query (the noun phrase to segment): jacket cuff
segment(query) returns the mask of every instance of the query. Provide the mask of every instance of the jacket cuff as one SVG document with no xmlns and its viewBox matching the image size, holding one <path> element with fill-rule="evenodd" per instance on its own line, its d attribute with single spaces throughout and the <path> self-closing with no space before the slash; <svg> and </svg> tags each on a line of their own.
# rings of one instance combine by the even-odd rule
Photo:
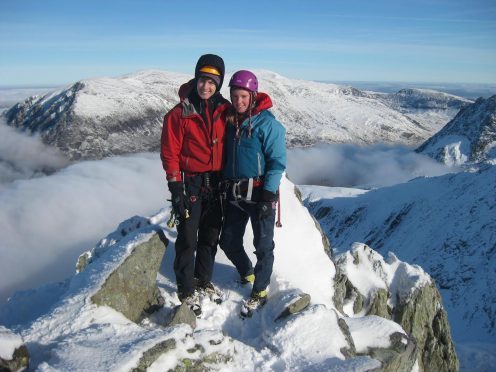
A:
<svg viewBox="0 0 496 372">
<path fill-rule="evenodd" d="M 166 177 L 167 181 L 171 182 L 182 181 L 181 172 L 177 171 L 172 171 L 174 172 L 166 172 Z"/>
<path fill-rule="evenodd" d="M 278 194 L 276 193 L 274 193 L 265 189 L 263 189 L 262 196 L 262 201 L 272 202 L 273 201 L 278 201 Z"/>
<path fill-rule="evenodd" d="M 183 182 L 177 181 L 169 181 L 168 184 L 169 191 L 172 193 L 177 192 L 182 193 L 183 191 Z"/>
</svg>

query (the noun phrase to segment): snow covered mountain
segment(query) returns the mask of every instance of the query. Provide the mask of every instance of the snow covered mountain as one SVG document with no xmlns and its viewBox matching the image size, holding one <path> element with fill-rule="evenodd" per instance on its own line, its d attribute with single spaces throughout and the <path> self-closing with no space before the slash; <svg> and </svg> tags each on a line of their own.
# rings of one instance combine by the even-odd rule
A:
<svg viewBox="0 0 496 372">
<path fill-rule="evenodd" d="M 465 355 L 465 359 L 474 362 L 478 355 L 485 359 L 485 368 L 493 369 L 496 364 L 495 356 L 496 346 L 496 292 L 493 284 L 496 279 L 496 261 L 494 256 L 496 252 L 496 165 L 482 164 L 477 172 L 465 172 L 430 178 L 418 178 L 406 183 L 369 191 L 350 190 L 308 186 L 303 188 L 307 207 L 318 220 L 330 241 L 335 253 L 344 252 L 354 241 L 362 241 L 382 254 L 393 252 L 400 259 L 420 265 L 434 278 L 440 289 L 448 314 L 458 352 Z"/>
<path fill-rule="evenodd" d="M 440 129 L 456 115 L 459 110 L 474 102 L 473 101 L 446 93 L 428 89 L 408 88 L 410 89 L 404 89 L 392 94 L 383 94 L 371 93 L 370 96 L 375 97 L 382 101 L 390 107 L 402 113 L 406 116 L 418 122 L 433 128 L 436 132 Z"/>
<path fill-rule="evenodd" d="M 473 163 L 496 159 L 496 95 L 486 99 L 480 98 L 474 103 L 464 108 L 440 131 L 420 146 L 416 151 L 428 155 L 435 159 L 448 165 L 460 165 L 468 162 Z"/>
<path fill-rule="evenodd" d="M 192 323 L 169 326 L 166 321 L 178 304 L 172 268 L 174 249 L 168 245 L 157 280 L 164 307 L 136 323 L 115 310 L 115 304 L 97 306 L 93 298 L 106 286 L 115 270 L 146 249 L 150 252 L 159 244 L 156 231 L 162 231 L 169 242 L 174 242 L 176 231 L 167 228 L 170 206 L 149 218 L 136 216 L 124 222 L 83 257 L 92 258 L 78 273 L 62 283 L 50 284 L 34 290 L 17 293 L 0 310 L 0 322 L 9 328 L 0 327 L 0 357 L 9 360 L 22 338 L 30 353 L 30 369 L 71 371 L 88 370 L 137 371 L 193 370 L 272 371 L 308 370 L 370 371 L 379 368 L 388 370 L 456 370 L 458 365 L 451 340 L 445 314 L 429 276 L 419 267 L 406 264 L 392 255 L 386 260 L 363 244 L 355 244 L 349 252 L 332 261 L 323 238 L 313 219 L 295 195 L 294 185 L 285 178 L 281 186 L 282 203 L 292 216 L 283 219 L 284 226 L 274 232 L 277 250 L 267 304 L 250 319 L 240 319 L 238 314 L 241 300 L 249 295 L 251 288 L 237 284 L 238 273 L 221 251 L 216 260 L 214 282 L 224 291 L 224 301 L 219 305 L 205 298 L 202 302 L 203 315 Z M 308 308 L 287 315 L 284 310 L 296 294 L 310 294 L 311 301 Z M 140 276 L 150 276 L 136 260 L 131 265 Z M 248 228 L 244 243 L 249 247 L 254 236 Z M 144 254 L 141 262 L 162 261 Z M 119 275 L 118 281 L 126 283 L 127 277 Z M 434 296 L 421 296 L 434 290 Z M 415 328 L 404 330 L 416 322 Z M 440 327 L 429 327 L 432 322 Z"/>
<path fill-rule="evenodd" d="M 29 132 L 40 133 L 45 143 L 58 147 L 72 159 L 99 159 L 110 155 L 158 150 L 163 115 L 178 102 L 177 92 L 180 84 L 190 79 L 189 75 L 153 70 L 148 70 L 116 78 L 105 78 L 80 81 L 64 89 L 41 96 L 32 97 L 3 113 L 9 125 Z M 259 77 L 261 90 L 269 93 L 274 102 L 273 112 L 287 129 L 287 141 L 290 146 L 314 144 L 320 142 L 366 144 L 377 143 L 399 143 L 413 146 L 417 145 L 434 133 L 455 115 L 458 106 L 463 106 L 467 100 L 439 93 L 418 90 L 390 95 L 368 93 L 349 87 L 299 80 L 292 80 L 268 71 L 256 71 Z M 228 98 L 228 88 L 226 83 L 221 92 Z"/>
<path fill-rule="evenodd" d="M 52 92 L 43 96 L 34 96 L 16 105 L 4 113 L 8 124 L 23 130 L 41 134 L 44 142 L 57 147 L 74 160 L 83 158 L 98 159 L 114 154 L 131 153 L 145 151 L 155 151 L 159 149 L 160 134 L 163 114 L 177 103 L 177 87 L 189 77 L 185 75 L 152 71 L 146 71 L 114 79 L 106 78 L 79 81 L 65 89 Z"/>
</svg>

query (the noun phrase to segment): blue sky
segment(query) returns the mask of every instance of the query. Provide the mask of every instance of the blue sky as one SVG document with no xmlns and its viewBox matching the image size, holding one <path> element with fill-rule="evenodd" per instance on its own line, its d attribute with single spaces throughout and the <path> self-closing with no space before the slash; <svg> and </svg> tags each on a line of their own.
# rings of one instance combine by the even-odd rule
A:
<svg viewBox="0 0 496 372">
<path fill-rule="evenodd" d="M 496 83 L 496 0 L 403 0 L 315 1 L 311 0 L 257 1 L 244 2 L 240 1 L 74 0 L 0 0 L 0 86 L 23 85 L 64 84 L 85 78 L 120 75 L 149 68 L 191 73 L 198 57 L 205 53 L 217 53 L 225 59 L 227 70 L 248 69 L 269 69 L 291 78 L 334 81 L 372 81 Z"/>
</svg>

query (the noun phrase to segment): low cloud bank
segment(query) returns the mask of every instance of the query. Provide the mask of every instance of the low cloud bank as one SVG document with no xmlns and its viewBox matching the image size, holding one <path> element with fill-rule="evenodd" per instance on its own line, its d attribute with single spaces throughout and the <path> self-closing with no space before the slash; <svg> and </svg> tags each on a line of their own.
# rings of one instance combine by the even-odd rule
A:
<svg viewBox="0 0 496 372">
<path fill-rule="evenodd" d="M 6 125 L 4 120 L 0 118 L 0 190 L 7 184 L 19 179 L 27 179 L 53 173 L 69 164 L 69 162 L 59 150 L 45 145 L 38 136 L 30 136 L 19 132 L 13 128 Z"/>
<path fill-rule="evenodd" d="M 71 165 L 49 176 L 17 181 L 5 186 L 0 191 L 0 240 L 0 303 L 4 302 L 15 290 L 33 288 L 47 282 L 62 280 L 74 273 L 75 261 L 82 251 L 92 248 L 100 239 L 115 229 L 120 222 L 134 215 L 151 215 L 164 206 L 167 196 L 165 178 L 158 154 L 137 154 L 139 155 L 117 157 L 98 161 L 89 161 Z"/>
<path fill-rule="evenodd" d="M 0 87 L 0 110 L 9 108 L 17 103 L 22 102 L 29 97 L 39 95 L 43 95 L 55 89 L 52 87 Z"/>
<path fill-rule="evenodd" d="M 346 144 L 340 145 L 323 144 L 310 148 L 300 148 L 288 150 L 288 167 L 287 172 L 290 179 L 297 184 L 301 184 L 342 187 L 355 187 L 362 188 L 381 187 L 401 183 L 420 176 L 436 176 L 456 171 L 456 169 L 447 167 L 426 156 L 415 153 L 411 149 L 401 146 L 395 146 L 375 145 L 366 147 Z"/>
</svg>

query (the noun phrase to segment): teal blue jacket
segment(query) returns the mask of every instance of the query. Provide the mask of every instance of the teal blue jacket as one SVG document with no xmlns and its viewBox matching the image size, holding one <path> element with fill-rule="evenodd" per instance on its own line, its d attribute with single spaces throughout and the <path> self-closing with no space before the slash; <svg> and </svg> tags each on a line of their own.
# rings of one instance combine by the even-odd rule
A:
<svg viewBox="0 0 496 372">
<path fill-rule="evenodd" d="M 228 123 L 226 134 L 226 145 L 225 149 L 226 161 L 223 172 L 225 178 L 237 180 L 242 179 L 260 177 L 264 178 L 264 189 L 275 193 L 279 187 L 282 175 L 286 167 L 285 129 L 267 109 L 273 106 L 269 96 L 264 93 L 257 93 L 256 107 L 252 110 L 251 125 L 251 138 L 248 134 L 249 130 L 249 117 L 240 124 L 240 138 L 236 138 L 236 126 Z"/>
</svg>

